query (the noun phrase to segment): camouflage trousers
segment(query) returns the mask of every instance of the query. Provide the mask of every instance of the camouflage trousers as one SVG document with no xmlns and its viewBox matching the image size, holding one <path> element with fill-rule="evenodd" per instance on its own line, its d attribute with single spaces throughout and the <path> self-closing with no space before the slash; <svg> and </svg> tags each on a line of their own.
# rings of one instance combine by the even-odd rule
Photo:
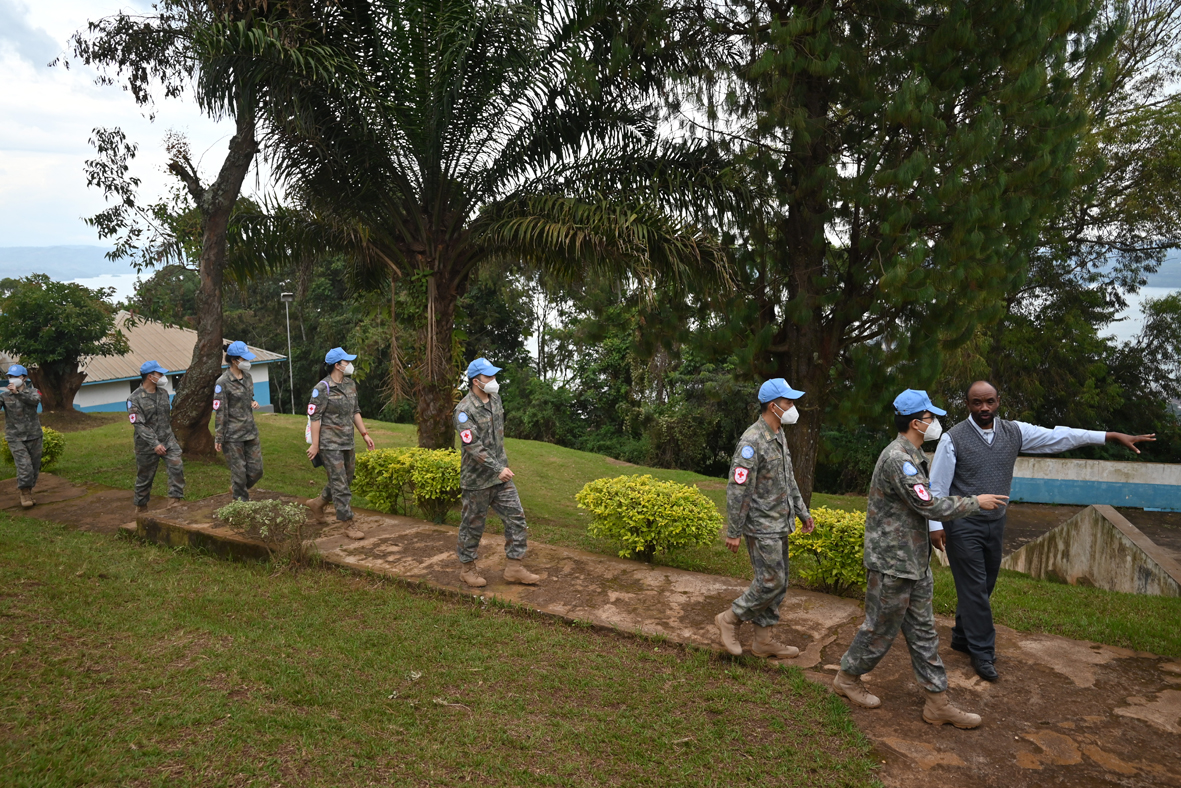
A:
<svg viewBox="0 0 1181 788">
<path fill-rule="evenodd" d="M 742 621 L 749 621 L 758 626 L 767 627 L 773 626 L 779 622 L 779 608 L 786 594 L 788 582 L 788 534 L 780 536 L 760 537 L 746 536 L 745 540 L 754 573 L 754 577 L 749 587 L 732 605 L 732 612 Z"/>
<path fill-rule="evenodd" d="M 935 692 L 947 691 L 947 674 L 938 651 L 938 641 L 933 612 L 933 575 L 929 572 L 919 581 L 868 570 L 865 603 L 866 617 L 841 661 L 841 669 L 850 675 L 860 675 L 871 671 L 887 653 L 900 630 L 905 637 L 916 679 L 924 689 Z"/>
<path fill-rule="evenodd" d="M 321 498 L 334 504 L 337 520 L 342 521 L 351 520 L 354 516 L 350 505 L 352 496 L 351 487 L 355 472 L 355 450 L 339 450 L 321 449 L 319 455 L 327 473 L 328 481 L 321 494 Z"/>
<path fill-rule="evenodd" d="M 153 452 L 136 452 L 137 476 L 134 491 L 133 501 L 136 506 L 146 506 L 150 499 L 153 482 L 160 462 L 164 461 L 169 482 L 168 498 L 183 498 L 185 483 L 181 447 L 175 442 L 171 442 L 167 447 L 167 453 L 162 457 Z"/>
<path fill-rule="evenodd" d="M 228 442 L 222 444 L 223 452 L 230 472 L 233 500 L 249 501 L 249 491 L 263 476 L 263 464 L 260 440 L 256 438 L 252 440 Z"/>
<path fill-rule="evenodd" d="M 476 560 L 480 541 L 486 526 L 487 514 L 490 508 L 500 517 L 504 524 L 505 546 L 506 556 L 511 559 L 520 559 L 524 557 L 527 545 L 527 526 L 518 492 L 511 480 L 485 489 L 462 490 L 462 510 L 459 528 L 457 553 L 461 563 L 469 563 Z"/>
<path fill-rule="evenodd" d="M 43 436 L 38 436 L 29 440 L 9 440 L 9 445 L 15 465 L 17 474 L 17 485 L 19 489 L 32 489 L 38 481 L 40 470 L 43 448 Z"/>
</svg>

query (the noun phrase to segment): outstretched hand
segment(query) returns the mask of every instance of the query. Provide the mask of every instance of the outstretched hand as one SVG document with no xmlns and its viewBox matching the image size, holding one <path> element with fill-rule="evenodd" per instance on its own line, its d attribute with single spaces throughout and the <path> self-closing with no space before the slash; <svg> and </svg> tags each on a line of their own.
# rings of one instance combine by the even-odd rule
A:
<svg viewBox="0 0 1181 788">
<path fill-rule="evenodd" d="M 1136 446 L 1137 443 L 1144 442 L 1155 442 L 1155 434 L 1132 435 L 1116 432 L 1106 432 L 1106 441 L 1118 443 L 1140 455 L 1140 451 Z"/>
</svg>

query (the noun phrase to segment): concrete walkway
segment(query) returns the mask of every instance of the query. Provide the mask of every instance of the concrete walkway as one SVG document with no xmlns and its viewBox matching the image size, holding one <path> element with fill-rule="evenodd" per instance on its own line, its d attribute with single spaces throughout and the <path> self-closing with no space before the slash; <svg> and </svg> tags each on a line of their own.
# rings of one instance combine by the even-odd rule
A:
<svg viewBox="0 0 1181 788">
<path fill-rule="evenodd" d="M 954 702 L 985 717 L 985 724 L 973 732 L 927 725 L 920 720 L 922 702 L 902 640 L 866 680 L 885 703 L 879 710 L 853 709 L 853 719 L 876 744 L 886 786 L 944 787 L 949 783 L 991 786 L 1181 786 L 1181 661 L 1049 635 L 1029 635 L 998 627 L 999 683 L 991 685 L 976 678 L 965 656 L 947 648 L 950 620 L 938 621 Z M 553 615 L 626 631 L 662 636 L 679 643 L 720 650 L 711 619 L 745 588 L 746 581 L 661 567 L 549 545 L 532 543 L 525 563 L 543 577 L 539 587 L 508 585 L 499 580 L 504 564 L 502 536 L 485 535 L 479 563 L 490 583 L 475 593 L 509 600 Z M 324 560 L 339 566 L 386 575 L 460 593 L 474 592 L 460 584 L 455 554 L 456 528 L 360 510 L 355 521 L 366 537 L 354 542 L 332 521 L 315 536 Z M 127 530 L 163 543 L 203 545 L 222 552 L 256 553 L 261 549 L 213 523 L 213 512 L 228 501 L 228 494 L 159 512 L 156 507 L 133 524 L 129 492 L 95 486 L 79 487 L 51 477 L 37 498 L 44 502 L 29 514 L 100 531 Z M 850 600 L 792 588 L 781 610 L 783 640 L 801 647 L 801 656 L 783 663 L 800 667 L 810 679 L 828 684 L 861 619 L 861 606 Z M 20 512 L 12 480 L 0 482 L 0 509 Z M 743 627 L 744 642 L 749 645 L 750 627 Z"/>
</svg>

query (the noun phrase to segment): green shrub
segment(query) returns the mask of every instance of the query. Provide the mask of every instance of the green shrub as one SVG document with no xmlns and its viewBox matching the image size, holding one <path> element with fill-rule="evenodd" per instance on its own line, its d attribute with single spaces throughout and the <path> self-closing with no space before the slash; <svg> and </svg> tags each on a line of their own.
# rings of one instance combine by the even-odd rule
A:
<svg viewBox="0 0 1181 788">
<path fill-rule="evenodd" d="M 789 558 L 798 575 L 810 586 L 830 593 L 841 594 L 865 582 L 863 559 L 865 524 L 865 513 L 840 511 L 822 507 L 812 510 L 816 529 L 810 534 L 804 534 L 798 528 L 791 536 L 789 542 Z"/>
<path fill-rule="evenodd" d="M 407 515 L 411 514 L 411 504 L 427 519 L 437 523 L 444 523 L 447 513 L 460 501 L 460 456 L 457 451 L 449 449 L 434 450 L 417 448 L 383 449 L 362 454 L 357 457 L 354 491 L 365 497 L 373 508 L 387 513 Z"/>
<path fill-rule="evenodd" d="M 711 543 L 722 526 L 722 518 L 711 500 L 695 487 L 655 479 L 649 475 L 600 479 L 587 483 L 575 496 L 579 508 L 588 510 L 593 518 L 588 530 L 589 535 L 622 543 L 621 557 L 639 556 L 649 562 L 657 552 L 665 553 L 675 549 Z"/>
<path fill-rule="evenodd" d="M 304 537 L 304 527 L 307 521 L 308 509 L 300 504 L 274 499 L 253 501 L 235 501 L 217 510 L 216 517 L 237 533 L 264 543 L 272 560 L 290 566 L 300 566 L 306 564 L 312 556 Z"/>
<path fill-rule="evenodd" d="M 46 470 L 52 467 L 60 458 L 63 454 L 65 449 L 65 440 L 63 435 L 57 431 L 47 427 L 42 427 L 43 439 L 43 450 L 41 462 L 41 469 Z M 0 438 L 0 451 L 6 464 L 14 466 L 14 460 L 6 438 Z"/>
</svg>

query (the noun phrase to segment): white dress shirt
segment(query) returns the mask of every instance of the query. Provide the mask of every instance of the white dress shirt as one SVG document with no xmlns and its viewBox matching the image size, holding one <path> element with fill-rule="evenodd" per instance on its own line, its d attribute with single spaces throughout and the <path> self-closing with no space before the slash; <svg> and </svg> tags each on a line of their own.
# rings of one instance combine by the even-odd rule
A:
<svg viewBox="0 0 1181 788">
<path fill-rule="evenodd" d="M 1016 421 L 1010 422 L 1019 427 L 1022 439 L 1021 454 L 1053 454 L 1088 445 L 1103 445 L 1106 441 L 1106 433 L 1101 431 L 1077 429 L 1060 426 L 1050 429 Z M 933 497 L 948 496 L 956 465 L 955 447 L 949 436 L 945 433 L 940 440 L 932 462 L 929 487 Z M 991 445 L 995 435 L 995 424 L 1001 419 L 994 419 L 994 429 L 984 430 L 970 417 L 968 423 Z M 944 530 L 942 522 L 929 521 L 929 531 Z"/>
</svg>

